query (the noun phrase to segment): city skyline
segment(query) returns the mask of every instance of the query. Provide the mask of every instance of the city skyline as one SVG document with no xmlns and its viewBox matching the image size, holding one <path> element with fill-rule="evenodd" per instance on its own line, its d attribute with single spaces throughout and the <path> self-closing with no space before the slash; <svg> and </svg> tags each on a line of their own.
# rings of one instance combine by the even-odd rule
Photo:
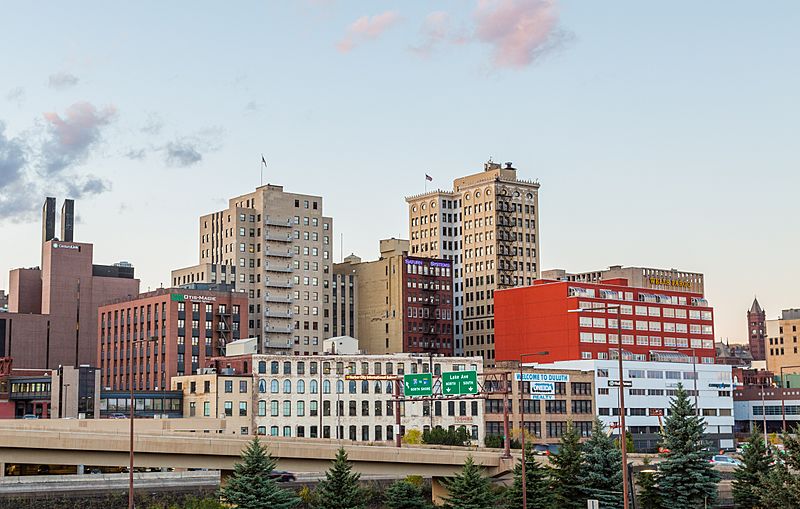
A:
<svg viewBox="0 0 800 509">
<path fill-rule="evenodd" d="M 143 291 L 169 285 L 171 269 L 196 263 L 198 218 L 226 206 L 228 198 L 252 191 L 259 183 L 262 152 L 268 161 L 263 181 L 285 186 L 286 191 L 321 195 L 334 222 L 335 261 L 350 253 L 374 260 L 378 238 L 408 237 L 406 196 L 433 188 L 450 189 L 454 178 L 479 171 L 486 160 L 513 161 L 521 178 L 540 180 L 541 269 L 596 270 L 616 264 L 674 268 L 705 273 L 708 298 L 716 313 L 716 336 L 746 342 L 746 313 L 755 294 L 771 320 L 783 309 L 798 306 L 791 291 L 800 278 L 790 267 L 795 246 L 782 221 L 798 179 L 791 147 L 791 118 L 796 118 L 798 75 L 784 64 L 797 43 L 792 37 L 799 7 L 785 2 L 783 14 L 753 10 L 749 3 L 677 4 L 669 13 L 631 3 L 577 8 L 575 2 L 471 2 L 466 10 L 455 2 L 428 4 L 307 2 L 290 5 L 251 5 L 239 11 L 211 7 L 187 14 L 177 6 L 160 6 L 154 19 L 148 11 L 78 13 L 54 3 L 51 18 L 39 20 L 37 8 L 17 6 L 0 23 L 0 41 L 11 48 L 35 19 L 48 39 L 31 39 L 25 49 L 10 57 L 0 87 L 0 235 L 19 241 L 0 255 L 0 288 L 8 289 L 8 270 L 39 263 L 38 212 L 46 195 L 76 199 L 76 241 L 94 243 L 97 257 L 107 262 L 127 260 L 135 266 Z M 540 30 L 521 40 L 512 20 L 522 17 Z M 188 24 L 194 29 L 167 41 L 173 27 Z"/>
</svg>

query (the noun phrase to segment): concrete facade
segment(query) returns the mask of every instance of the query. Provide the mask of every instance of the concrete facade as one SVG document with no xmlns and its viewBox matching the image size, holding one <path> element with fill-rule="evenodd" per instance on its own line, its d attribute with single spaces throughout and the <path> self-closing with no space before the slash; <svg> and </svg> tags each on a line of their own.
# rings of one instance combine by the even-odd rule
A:
<svg viewBox="0 0 800 509">
<path fill-rule="evenodd" d="M 267 184 L 257 188 L 255 192 L 229 199 L 229 208 L 200 217 L 199 265 L 172 271 L 173 285 L 182 285 L 186 277 L 212 280 L 215 272 L 218 283 L 224 270 L 229 280 L 232 273 L 236 274 L 236 289 L 249 297 L 249 318 L 246 326 L 247 336 L 259 338 L 259 351 L 264 352 L 308 354 L 322 351 L 322 341 L 331 335 L 330 296 L 333 244 L 333 219 L 323 215 L 323 197 L 285 192 L 281 186 Z"/>
<path fill-rule="evenodd" d="M 348 261 L 334 265 L 335 281 L 333 299 L 334 326 L 344 319 L 345 325 L 355 320 L 360 349 L 369 354 L 386 354 L 398 352 L 428 352 L 451 356 L 454 350 L 453 333 L 453 290 L 452 261 L 408 256 L 409 243 L 405 240 L 391 238 L 380 241 L 380 259 L 363 263 L 358 257 L 348 257 Z"/>
<path fill-rule="evenodd" d="M 407 354 L 389 355 L 328 355 L 287 357 L 258 355 L 252 357 L 252 366 L 257 382 L 255 425 L 257 433 L 273 436 L 319 438 L 326 438 L 364 442 L 392 442 L 396 433 L 411 429 L 423 430 L 438 426 L 446 428 L 464 426 L 472 436 L 473 443 L 484 444 L 484 400 L 474 399 L 427 401 L 420 400 L 406 401 L 400 404 L 400 427 L 398 428 L 394 401 L 397 381 L 401 379 L 403 373 L 429 373 L 433 361 L 433 377 L 445 371 L 475 370 L 482 373 L 483 365 L 481 358 L 444 357 Z M 360 377 L 356 380 L 347 380 L 348 375 Z"/>
<path fill-rule="evenodd" d="M 100 419 L 100 407 L 99 403 L 101 390 L 100 369 L 87 366 L 73 367 L 65 366 L 53 370 L 51 374 L 51 416 L 55 418 Z"/>
<path fill-rule="evenodd" d="M 731 367 L 717 364 L 695 364 L 680 362 L 647 362 L 626 360 L 623 367 L 625 380 L 631 380 L 631 388 L 625 388 L 626 424 L 633 437 L 635 450 L 639 452 L 655 452 L 660 439 L 659 429 L 668 410 L 678 384 L 682 384 L 689 394 L 690 400 L 694 403 L 695 385 L 694 372 L 697 372 L 697 402 L 706 425 L 706 438 L 717 448 L 728 448 L 734 446 L 733 435 L 734 426 Z M 577 360 L 556 362 L 543 365 L 530 365 L 531 369 L 576 369 L 595 372 L 595 381 L 597 414 L 607 427 L 619 424 L 619 388 L 611 387 L 619 378 L 618 362 L 614 360 Z"/>
<path fill-rule="evenodd" d="M 47 223 L 43 227 L 44 239 L 40 267 L 11 270 L 9 280 L 9 312 L 0 315 L 0 355 L 14 357 L 15 366 L 22 368 L 56 368 L 60 366 L 97 365 L 97 310 L 100 304 L 114 299 L 138 294 L 139 280 L 135 279 L 133 267 L 119 265 L 109 266 L 93 264 L 93 244 L 77 242 L 64 242 L 53 237 L 55 230 L 54 213 L 55 199 L 47 199 L 44 214 Z M 66 230 L 72 231 L 72 227 L 65 225 Z"/>
<path fill-rule="evenodd" d="M 641 267 L 624 267 L 620 265 L 614 265 L 607 269 L 580 273 L 569 273 L 562 269 L 550 269 L 542 272 L 542 278 L 563 281 L 589 283 L 601 283 L 605 281 L 623 279 L 627 280 L 629 285 L 645 289 L 684 292 L 704 295 L 704 274 L 670 269 L 653 268 Z"/>
<path fill-rule="evenodd" d="M 782 311 L 780 318 L 766 321 L 766 341 L 765 348 L 767 369 L 779 376 L 783 367 L 784 373 L 800 373 L 800 355 L 798 339 L 800 335 L 800 309 L 788 309 Z"/>
<path fill-rule="evenodd" d="M 184 399 L 183 404 L 184 418 L 194 418 L 198 417 L 225 420 L 224 433 L 244 435 L 253 434 L 253 415 L 254 409 L 253 378 L 252 374 L 227 375 L 207 372 L 202 374 L 172 377 L 171 382 L 171 390 L 176 391 L 183 391 Z"/>
<path fill-rule="evenodd" d="M 454 265 L 454 337 L 456 355 L 481 355 L 489 366 L 494 364 L 494 289 L 528 285 L 540 275 L 538 223 L 538 182 L 517 179 L 517 171 L 509 162 L 504 166 L 488 161 L 481 172 L 454 180 L 452 192 L 439 190 L 406 198 L 409 208 L 410 255 L 452 260 Z"/>
<path fill-rule="evenodd" d="M 138 390 L 162 390 L 169 386 L 171 377 L 197 373 L 198 369 L 206 365 L 206 360 L 224 354 L 226 343 L 240 339 L 241 324 L 247 323 L 247 296 L 237 292 L 226 293 L 177 289 L 160 289 L 155 291 L 101 306 L 98 311 L 99 316 L 96 347 L 102 375 L 102 386 L 115 390 L 129 389 L 131 380 Z M 133 374 L 131 379 L 131 355 L 133 355 Z"/>
</svg>

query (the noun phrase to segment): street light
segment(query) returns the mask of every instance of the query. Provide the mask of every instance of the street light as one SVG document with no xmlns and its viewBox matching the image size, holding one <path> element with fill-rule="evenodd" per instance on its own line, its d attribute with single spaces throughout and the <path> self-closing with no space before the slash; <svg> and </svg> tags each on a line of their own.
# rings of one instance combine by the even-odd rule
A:
<svg viewBox="0 0 800 509">
<path fill-rule="evenodd" d="M 623 493 L 623 509 L 629 509 L 629 483 L 627 463 L 627 439 L 625 419 L 624 388 L 623 365 L 623 358 L 621 318 L 621 305 L 609 305 L 609 306 L 586 308 L 578 308 L 567 311 L 571 313 L 603 311 L 607 313 L 612 310 L 615 310 L 617 314 L 617 334 L 618 356 L 619 382 L 619 403 L 620 425 L 620 440 L 622 467 Z"/>
<path fill-rule="evenodd" d="M 143 339 L 136 341 L 131 339 L 129 351 L 130 356 L 129 365 L 130 370 L 128 380 L 130 391 L 130 426 L 129 449 L 129 490 L 128 509 L 134 509 L 134 425 L 135 409 L 134 390 L 133 345 L 143 343 L 156 342 L 158 338 L 154 336 L 148 339 Z"/>
<path fill-rule="evenodd" d="M 780 377 L 781 383 L 780 387 L 781 391 L 781 397 L 782 419 L 782 430 L 784 434 L 787 432 L 786 416 L 785 409 L 785 391 L 786 385 L 783 373 L 785 368 L 800 368 L 800 365 L 795 365 L 791 366 L 781 366 L 780 371 Z"/>
<path fill-rule="evenodd" d="M 64 390 L 64 394 L 63 403 L 62 407 L 61 412 L 62 417 L 66 418 L 67 416 L 68 394 L 68 390 L 71 384 L 67 383 L 63 383 Z"/>
<path fill-rule="evenodd" d="M 519 358 L 520 382 L 519 388 L 520 390 L 520 407 L 521 423 L 520 427 L 521 435 L 522 479 L 522 502 L 523 509 L 527 509 L 526 475 L 525 438 L 525 422 L 524 417 L 525 413 L 522 386 L 523 388 L 523 368 L 522 359 L 526 357 L 537 356 L 544 356 L 549 355 L 549 351 L 541 351 L 541 352 L 521 354 Z M 507 435 L 505 439 L 509 439 Z"/>
</svg>

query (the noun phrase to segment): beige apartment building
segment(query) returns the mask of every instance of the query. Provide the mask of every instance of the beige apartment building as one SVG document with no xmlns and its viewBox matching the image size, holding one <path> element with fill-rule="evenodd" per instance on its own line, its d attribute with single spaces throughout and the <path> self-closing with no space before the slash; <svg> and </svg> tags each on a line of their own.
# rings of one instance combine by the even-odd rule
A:
<svg viewBox="0 0 800 509">
<path fill-rule="evenodd" d="M 171 390 L 183 392 L 183 418 L 190 418 L 201 417 L 225 420 L 224 433 L 247 435 L 253 433 L 254 408 L 255 404 L 252 374 L 218 374 L 214 368 L 204 368 L 202 373 L 194 375 L 179 376 L 171 378 Z"/>
<path fill-rule="evenodd" d="M 507 162 L 505 166 L 489 161 L 484 166 L 484 171 L 456 179 L 452 191 L 438 190 L 406 198 L 409 208 L 410 255 L 452 260 L 454 269 L 454 331 L 456 355 L 482 356 L 487 366 L 494 366 L 494 321 L 493 296 L 495 289 L 529 285 L 540 276 L 538 220 L 538 182 L 517 179 L 517 169 Z"/>
<path fill-rule="evenodd" d="M 246 330 L 249 336 L 259 338 L 259 352 L 309 354 L 322 351 L 322 340 L 331 336 L 330 309 L 330 290 L 332 273 L 333 219 L 323 216 L 323 197 L 285 192 L 281 186 L 267 184 L 259 187 L 254 192 L 229 199 L 229 208 L 200 217 L 199 265 L 172 271 L 173 286 L 180 286 L 195 283 L 230 284 L 238 292 L 245 292 L 249 298 L 249 319 Z"/>
<path fill-rule="evenodd" d="M 765 344 L 767 369 L 779 376 L 782 367 L 785 373 L 800 373 L 800 355 L 798 339 L 800 335 L 800 309 L 782 310 L 780 318 L 766 321 L 766 337 Z"/>
</svg>

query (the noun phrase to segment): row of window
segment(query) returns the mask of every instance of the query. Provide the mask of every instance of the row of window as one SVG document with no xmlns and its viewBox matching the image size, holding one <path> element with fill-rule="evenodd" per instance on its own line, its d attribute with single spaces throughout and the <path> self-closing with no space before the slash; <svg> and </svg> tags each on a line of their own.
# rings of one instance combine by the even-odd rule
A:
<svg viewBox="0 0 800 509">
<path fill-rule="evenodd" d="M 690 348 L 703 349 L 714 349 L 713 339 L 702 339 L 692 338 L 690 343 L 690 338 L 663 337 L 663 346 L 683 348 Z M 622 345 L 657 346 L 662 346 L 662 337 L 658 336 L 636 335 L 638 336 L 622 334 Z M 617 344 L 619 335 L 615 334 L 584 332 L 580 332 L 579 337 L 581 343 Z"/>
<path fill-rule="evenodd" d="M 257 365 L 258 374 L 266 374 L 269 364 L 269 374 L 293 375 L 291 374 L 306 375 L 306 364 L 308 364 L 308 373 L 312 375 L 318 374 L 319 365 L 317 361 L 259 361 Z M 391 375 L 395 373 L 395 368 L 398 375 L 406 373 L 405 362 L 390 362 L 360 362 L 360 374 L 365 375 L 370 374 L 379 375 L 384 374 Z M 322 361 L 322 372 L 326 375 L 331 374 L 335 363 L 335 374 L 345 374 L 345 368 L 347 374 L 357 374 L 357 364 L 354 360 L 347 363 L 340 361 Z M 428 362 L 417 363 L 412 361 L 410 365 L 410 374 L 419 372 L 426 373 L 430 372 Z M 468 365 L 456 363 L 451 366 L 452 371 L 477 370 L 477 364 Z M 433 363 L 434 375 L 441 375 L 442 368 L 441 363 Z"/>
<path fill-rule="evenodd" d="M 544 430 L 547 434 L 543 434 L 542 423 L 539 421 L 525 421 L 524 426 L 528 433 L 536 438 L 559 438 L 565 434 L 568 422 L 564 421 L 546 421 Z M 590 437 L 592 429 L 592 421 L 574 421 L 573 424 L 581 437 Z M 486 421 L 486 435 L 504 435 L 503 422 L 493 421 Z"/>
<path fill-rule="evenodd" d="M 671 409 L 656 408 L 626 407 L 626 416 L 656 416 L 660 415 L 667 416 L 671 415 Z M 706 417 L 727 416 L 732 416 L 732 410 L 729 408 L 702 408 L 702 415 Z M 619 416 L 619 408 L 615 407 L 611 408 L 601 407 L 597 409 L 600 416 Z"/>
</svg>

